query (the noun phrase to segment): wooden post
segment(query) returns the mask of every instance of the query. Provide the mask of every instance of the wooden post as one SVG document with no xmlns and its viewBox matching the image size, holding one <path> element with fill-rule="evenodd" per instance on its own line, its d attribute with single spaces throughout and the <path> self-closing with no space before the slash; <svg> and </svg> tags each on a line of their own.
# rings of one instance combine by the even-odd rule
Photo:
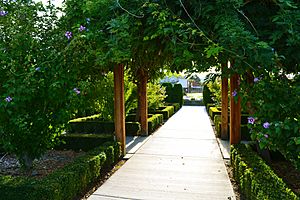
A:
<svg viewBox="0 0 300 200">
<path fill-rule="evenodd" d="M 239 89 L 239 75 L 237 74 L 235 74 L 230 77 L 230 92 L 231 96 L 230 101 L 230 144 L 236 144 L 240 142 L 241 138 L 240 129 L 241 129 L 240 124 L 241 126 L 241 101 L 240 97 L 234 97 L 235 93 L 236 94 L 238 95 Z"/>
<path fill-rule="evenodd" d="M 115 130 L 116 140 L 121 143 L 121 148 L 123 157 L 125 154 L 126 156 L 126 144 L 125 123 L 125 111 L 124 90 L 124 66 L 121 64 L 114 66 L 114 116 Z"/>
<path fill-rule="evenodd" d="M 228 140 L 228 78 L 226 77 L 222 77 L 222 96 L 221 103 L 222 101 L 221 116 L 221 139 L 224 140 Z M 226 69 L 226 64 L 222 64 L 222 71 L 224 74 L 225 67 Z"/>
<path fill-rule="evenodd" d="M 139 81 L 141 81 L 137 84 L 139 84 L 139 89 L 138 93 L 139 99 L 140 118 L 141 128 L 141 135 L 146 136 L 148 135 L 148 111 L 147 92 L 147 82 L 148 78 L 147 73 L 145 70 L 140 69 L 139 72 L 139 77 L 140 75 Z"/>
</svg>

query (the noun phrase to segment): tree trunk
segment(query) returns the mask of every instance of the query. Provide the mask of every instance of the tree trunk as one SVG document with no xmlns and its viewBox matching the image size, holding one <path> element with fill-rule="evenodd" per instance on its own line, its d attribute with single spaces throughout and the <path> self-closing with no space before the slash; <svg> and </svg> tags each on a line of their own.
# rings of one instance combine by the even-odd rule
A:
<svg viewBox="0 0 300 200">
<path fill-rule="evenodd" d="M 125 123 L 125 110 L 124 89 L 124 66 L 120 64 L 114 67 L 114 118 L 115 128 L 116 140 L 121 143 L 121 148 L 123 157 L 125 154 L 126 156 L 126 144 Z"/>
</svg>

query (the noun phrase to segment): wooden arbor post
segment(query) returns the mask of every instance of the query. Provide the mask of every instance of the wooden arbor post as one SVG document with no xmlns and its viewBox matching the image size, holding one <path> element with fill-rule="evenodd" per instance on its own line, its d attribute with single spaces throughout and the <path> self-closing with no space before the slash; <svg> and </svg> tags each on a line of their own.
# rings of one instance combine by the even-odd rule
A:
<svg viewBox="0 0 300 200">
<path fill-rule="evenodd" d="M 126 144 L 125 123 L 125 110 L 124 89 L 124 66 L 121 64 L 114 66 L 114 114 L 115 130 L 116 140 L 121 143 L 121 148 L 123 157 L 125 154 L 126 156 Z"/>
<path fill-rule="evenodd" d="M 233 74 L 230 78 L 230 92 L 231 96 L 230 101 L 230 144 L 235 144 L 239 143 L 241 139 L 241 133 L 240 135 L 241 128 L 240 130 L 241 122 L 241 101 L 240 96 L 236 97 L 237 94 L 238 96 L 239 86 L 239 75 L 237 74 Z"/>
<path fill-rule="evenodd" d="M 138 71 L 139 80 L 138 87 L 138 99 L 139 107 L 138 105 L 139 113 L 139 120 L 141 124 L 141 135 L 146 136 L 148 135 L 148 111 L 147 92 L 147 85 L 148 75 L 147 71 L 144 70 L 140 68 Z"/>
<path fill-rule="evenodd" d="M 228 138 L 228 78 L 226 77 L 222 77 L 222 82 L 221 86 L 222 86 L 221 90 L 222 96 L 221 103 L 222 101 L 221 116 L 221 139 L 223 140 L 227 140 Z M 225 64 L 222 64 L 222 75 L 227 67 L 227 63 L 223 63 Z"/>
</svg>

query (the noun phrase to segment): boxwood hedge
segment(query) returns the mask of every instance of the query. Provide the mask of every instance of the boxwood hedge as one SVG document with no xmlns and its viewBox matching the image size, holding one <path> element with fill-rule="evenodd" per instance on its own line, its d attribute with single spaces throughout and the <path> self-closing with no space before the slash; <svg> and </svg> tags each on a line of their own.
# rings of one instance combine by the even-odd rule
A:
<svg viewBox="0 0 300 200">
<path fill-rule="evenodd" d="M 257 155 L 252 149 L 250 145 L 239 144 L 237 145 L 231 146 L 231 164 L 233 168 L 234 178 L 240 185 L 241 192 L 245 195 L 246 199 L 253 200 L 291 200 L 299 200 L 300 197 L 295 194 L 285 183 L 282 179 L 278 177 L 270 167 L 266 164 L 264 160 Z"/>
<path fill-rule="evenodd" d="M 78 158 L 73 162 L 62 168 L 41 179 L 37 179 L 22 177 L 0 176 L 0 191 L 1 199 L 10 200 L 72 200 L 76 196 L 83 192 L 87 187 L 90 184 L 96 180 L 102 173 L 111 168 L 111 165 L 118 161 L 120 157 L 120 143 L 110 142 L 90 151 L 85 155 Z"/>
</svg>

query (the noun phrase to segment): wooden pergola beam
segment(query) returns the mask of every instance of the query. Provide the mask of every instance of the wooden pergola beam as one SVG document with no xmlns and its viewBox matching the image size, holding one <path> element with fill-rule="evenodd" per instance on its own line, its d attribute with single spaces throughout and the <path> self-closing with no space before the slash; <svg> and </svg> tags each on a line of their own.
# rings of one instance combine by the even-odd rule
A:
<svg viewBox="0 0 300 200">
<path fill-rule="evenodd" d="M 230 124 L 230 144 L 236 144 L 240 142 L 241 138 L 241 99 L 239 95 L 238 96 L 239 88 L 239 75 L 237 74 L 233 74 L 230 78 Z"/>
<path fill-rule="evenodd" d="M 140 106 L 139 104 L 140 114 L 141 131 L 141 135 L 146 136 L 148 135 L 148 111 L 147 92 L 147 85 L 148 75 L 146 70 L 140 69 L 139 72 L 140 79 L 139 80 L 139 91 L 138 89 L 139 100 Z"/>
<path fill-rule="evenodd" d="M 228 78 L 226 77 L 222 77 L 221 90 L 222 95 L 221 100 L 222 104 L 221 113 L 221 139 L 223 140 L 227 140 L 229 136 L 228 133 Z M 223 63 L 225 64 L 222 64 L 222 75 L 227 67 L 227 63 Z"/>
<path fill-rule="evenodd" d="M 116 140 L 121 143 L 121 145 L 122 155 L 125 156 L 126 154 L 126 144 L 125 123 L 125 110 L 124 89 L 124 66 L 121 64 L 114 66 L 114 116 L 115 132 Z"/>
</svg>

